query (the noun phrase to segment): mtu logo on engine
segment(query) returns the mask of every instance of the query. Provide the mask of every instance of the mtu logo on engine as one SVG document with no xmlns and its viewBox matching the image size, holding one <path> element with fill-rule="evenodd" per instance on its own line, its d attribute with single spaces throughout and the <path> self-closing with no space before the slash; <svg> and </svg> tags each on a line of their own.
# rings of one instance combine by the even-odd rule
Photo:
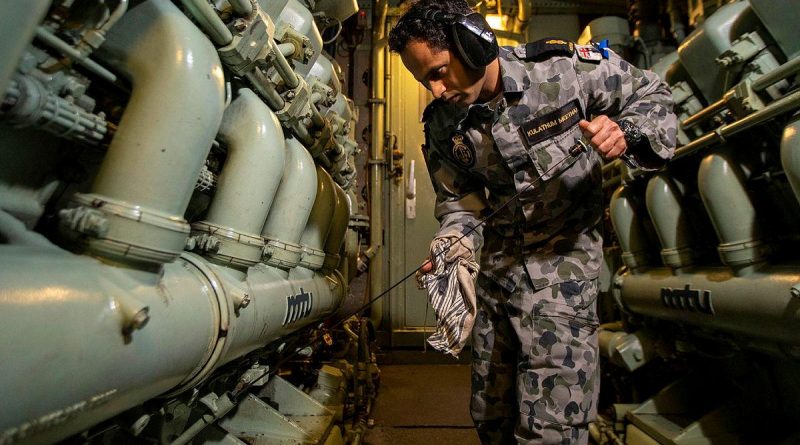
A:
<svg viewBox="0 0 800 445">
<path fill-rule="evenodd" d="M 714 311 L 711 298 L 711 291 L 707 290 L 694 290 L 687 284 L 683 289 L 661 288 L 661 298 L 664 306 L 675 309 L 697 312 L 713 315 Z"/>
<path fill-rule="evenodd" d="M 313 293 L 309 292 L 307 294 L 301 286 L 299 294 L 287 296 L 287 303 L 286 312 L 283 323 L 283 327 L 309 315 L 311 312 L 313 305 Z"/>
</svg>

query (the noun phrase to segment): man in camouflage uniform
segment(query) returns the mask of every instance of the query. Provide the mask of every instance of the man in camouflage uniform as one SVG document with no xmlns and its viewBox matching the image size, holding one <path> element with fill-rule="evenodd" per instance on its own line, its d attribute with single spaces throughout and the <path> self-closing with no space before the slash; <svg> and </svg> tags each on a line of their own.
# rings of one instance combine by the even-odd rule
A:
<svg viewBox="0 0 800 445">
<path fill-rule="evenodd" d="M 624 153 L 645 168 L 657 168 L 674 153 L 676 121 L 668 88 L 654 73 L 638 69 L 608 50 L 551 39 L 513 47 L 500 47 L 499 57 L 482 69 L 470 69 L 462 62 L 445 25 L 418 16 L 427 8 L 469 15 L 470 11 L 464 0 L 422 0 L 414 4 L 389 35 L 389 47 L 400 54 L 406 67 L 436 98 L 425 111 L 426 161 L 437 196 L 435 213 L 440 222 L 439 236 L 457 237 L 477 226 L 482 218 L 510 201 L 496 216 L 467 236 L 456 248 L 467 251 L 483 244 L 477 288 L 479 310 L 473 331 L 472 416 L 482 443 L 588 443 L 588 423 L 595 418 L 599 386 L 596 301 L 602 250 L 601 221 L 604 208 L 600 158 L 613 159 Z M 582 138 L 594 148 L 587 153 L 569 151 Z"/>
</svg>

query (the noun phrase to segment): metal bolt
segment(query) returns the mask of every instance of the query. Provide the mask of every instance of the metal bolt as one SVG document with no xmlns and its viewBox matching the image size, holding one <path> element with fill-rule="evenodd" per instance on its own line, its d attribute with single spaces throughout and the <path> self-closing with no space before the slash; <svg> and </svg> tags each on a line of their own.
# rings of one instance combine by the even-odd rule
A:
<svg viewBox="0 0 800 445">
<path fill-rule="evenodd" d="M 233 24 L 233 28 L 238 32 L 242 32 L 247 29 L 247 24 L 245 20 L 243 19 L 236 19 Z"/>
<path fill-rule="evenodd" d="M 138 311 L 131 319 L 129 326 L 130 331 L 142 329 L 146 325 L 149 320 L 149 307 L 145 307 Z"/>
</svg>

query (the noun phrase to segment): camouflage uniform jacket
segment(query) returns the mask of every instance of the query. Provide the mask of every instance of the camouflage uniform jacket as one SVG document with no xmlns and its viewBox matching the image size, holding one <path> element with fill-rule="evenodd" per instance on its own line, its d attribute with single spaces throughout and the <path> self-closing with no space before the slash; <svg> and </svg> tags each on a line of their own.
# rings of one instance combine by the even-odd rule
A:
<svg viewBox="0 0 800 445">
<path fill-rule="evenodd" d="M 432 101 L 423 114 L 426 136 L 425 157 L 437 197 L 435 215 L 440 223 L 439 235 L 455 232 L 464 233 L 520 191 L 519 196 L 482 227 L 469 234 L 476 248 L 485 242 L 481 257 L 481 272 L 508 290 L 513 290 L 526 267 L 536 290 L 566 281 L 592 279 L 598 277 L 602 255 L 601 220 L 604 207 L 600 156 L 593 151 L 572 157 L 568 151 L 583 136 L 577 121 L 603 114 L 617 121 L 627 119 L 637 126 L 647 139 L 641 146 L 628 148 L 627 153 L 646 166 L 658 166 L 673 154 L 676 135 L 676 120 L 668 87 L 652 72 L 640 70 L 609 51 L 606 59 L 593 46 L 578 46 L 566 41 L 542 52 L 542 41 L 515 47 L 501 47 L 499 59 L 503 86 L 503 94 L 489 103 L 461 107 L 438 100 Z"/>
</svg>

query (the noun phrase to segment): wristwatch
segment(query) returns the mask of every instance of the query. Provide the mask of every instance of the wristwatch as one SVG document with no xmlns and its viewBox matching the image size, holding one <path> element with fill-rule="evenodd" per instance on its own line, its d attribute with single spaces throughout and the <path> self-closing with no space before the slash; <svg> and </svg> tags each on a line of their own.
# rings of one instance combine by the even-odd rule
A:
<svg viewBox="0 0 800 445">
<path fill-rule="evenodd" d="M 630 121 L 625 119 L 621 119 L 618 123 L 618 125 L 624 134 L 625 140 L 627 144 L 628 148 L 632 148 L 637 147 L 641 144 L 646 141 L 645 137 L 642 133 L 637 125 Z"/>
</svg>

